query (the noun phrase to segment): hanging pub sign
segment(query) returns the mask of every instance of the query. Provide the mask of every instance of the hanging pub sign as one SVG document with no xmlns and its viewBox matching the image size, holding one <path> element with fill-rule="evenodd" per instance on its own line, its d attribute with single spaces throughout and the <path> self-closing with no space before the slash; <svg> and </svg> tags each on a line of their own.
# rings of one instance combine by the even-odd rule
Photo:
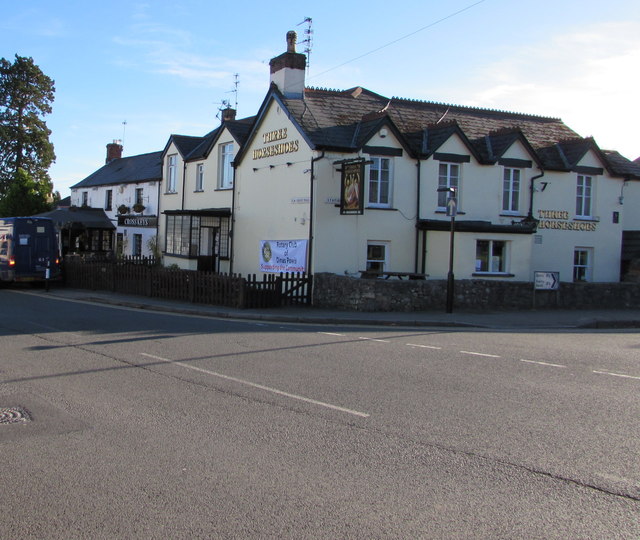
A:
<svg viewBox="0 0 640 540">
<path fill-rule="evenodd" d="M 364 160 L 357 160 L 359 161 L 343 162 L 342 165 L 340 208 L 340 215 L 359 215 L 363 214 L 364 206 L 363 202 L 365 162 Z"/>
<path fill-rule="evenodd" d="M 259 268 L 261 272 L 271 273 L 288 272 L 306 272 L 307 240 L 260 240 L 260 259 Z"/>
</svg>

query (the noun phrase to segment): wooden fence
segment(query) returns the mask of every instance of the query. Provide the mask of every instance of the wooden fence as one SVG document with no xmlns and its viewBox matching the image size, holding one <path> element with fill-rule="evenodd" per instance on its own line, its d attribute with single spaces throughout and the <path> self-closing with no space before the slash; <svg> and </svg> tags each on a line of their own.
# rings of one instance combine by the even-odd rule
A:
<svg viewBox="0 0 640 540">
<path fill-rule="evenodd" d="M 107 290 L 115 292 L 198 303 L 210 304 L 243 309 L 254 308 L 269 308 L 287 305 L 304 305 L 311 304 L 312 278 L 309 274 L 297 273 L 269 274 L 258 277 L 254 274 L 247 277 L 238 275 L 164 268 L 150 261 L 120 259 L 104 260 L 84 260 L 76 258 L 66 258 L 64 265 L 65 282 L 68 286 L 96 290 Z"/>
</svg>

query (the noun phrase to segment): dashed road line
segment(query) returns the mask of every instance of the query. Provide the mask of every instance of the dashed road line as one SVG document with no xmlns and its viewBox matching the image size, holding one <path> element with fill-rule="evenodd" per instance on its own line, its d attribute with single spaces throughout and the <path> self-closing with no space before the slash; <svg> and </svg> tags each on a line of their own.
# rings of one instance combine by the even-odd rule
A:
<svg viewBox="0 0 640 540">
<path fill-rule="evenodd" d="M 567 369 L 566 365 L 556 363 L 541 361 L 526 359 L 519 359 L 520 362 L 542 366 L 563 369 Z M 640 376 L 636 376 L 616 373 L 600 370 L 592 370 L 592 373 L 612 376 L 636 380 L 640 380 Z M 493 354 L 476 352 L 474 351 L 459 351 L 460 354 L 463 354 L 488 358 L 502 358 L 502 356 Z M 405 346 L 417 348 L 421 348 L 435 350 L 442 350 L 442 347 L 437 346 L 409 343 L 405 343 Z M 356 338 L 365 341 L 372 341 L 384 343 L 391 343 L 391 341 L 360 336 L 361 337 Z M 320 332 L 319 330 L 318 334 L 341 337 L 347 337 L 346 334 L 331 332 Z"/>
<path fill-rule="evenodd" d="M 462 354 L 465 354 L 477 356 L 493 358 L 501 358 L 501 356 L 492 354 L 483 353 L 468 351 L 458 351 Z"/>
<path fill-rule="evenodd" d="M 524 359 L 520 359 L 521 362 L 529 363 L 544 366 L 560 368 L 566 368 L 567 366 L 559 364 L 545 362 L 541 361 L 537 361 Z"/>
<path fill-rule="evenodd" d="M 633 379 L 636 380 L 640 380 L 640 376 L 635 376 L 604 371 L 596 370 L 592 370 L 593 373 L 598 374 L 613 376 L 623 378 Z"/>
<path fill-rule="evenodd" d="M 177 361 L 142 352 L 141 355 L 150 358 L 216 377 L 254 388 L 300 401 L 353 415 L 365 418 L 369 417 L 370 414 L 328 403 L 316 400 L 263 385 L 242 379 L 230 376 Z"/>
</svg>

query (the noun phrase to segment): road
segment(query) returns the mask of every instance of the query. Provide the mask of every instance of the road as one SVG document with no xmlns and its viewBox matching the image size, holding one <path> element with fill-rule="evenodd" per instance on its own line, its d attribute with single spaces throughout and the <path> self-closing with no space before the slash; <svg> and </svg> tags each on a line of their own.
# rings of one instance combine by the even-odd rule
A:
<svg viewBox="0 0 640 540">
<path fill-rule="evenodd" d="M 214 319 L 95 305 L 22 291 L 0 289 L 0 409 L 23 408 L 32 420 L 0 425 L 0 508 L 0 538 L 640 538 L 640 334 L 636 331 L 536 331 L 529 332 L 290 325 Z"/>
</svg>

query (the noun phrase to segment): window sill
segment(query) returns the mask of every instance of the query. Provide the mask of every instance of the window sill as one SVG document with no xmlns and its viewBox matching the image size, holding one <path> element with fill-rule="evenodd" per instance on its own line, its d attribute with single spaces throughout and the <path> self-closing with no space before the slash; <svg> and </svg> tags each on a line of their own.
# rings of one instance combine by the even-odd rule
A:
<svg viewBox="0 0 640 540">
<path fill-rule="evenodd" d="M 499 278 L 510 277 L 515 277 L 515 275 L 510 273 L 500 272 L 475 272 L 471 274 L 474 277 L 495 277 Z"/>
<path fill-rule="evenodd" d="M 434 212 L 437 214 L 447 214 L 447 210 L 445 209 L 439 209 Z M 466 215 L 466 212 L 458 210 L 456 213 L 458 215 Z"/>
<path fill-rule="evenodd" d="M 204 189 L 196 189 L 195 188 L 194 193 L 201 193 L 205 191 Z"/>
<path fill-rule="evenodd" d="M 396 208 L 380 206 L 366 206 L 365 209 L 368 210 L 374 210 L 393 211 L 397 211 L 397 209 Z"/>
<path fill-rule="evenodd" d="M 178 194 L 178 192 L 176 191 L 167 191 L 163 193 L 165 194 L 163 195 L 171 195 Z"/>
<path fill-rule="evenodd" d="M 214 190 L 217 191 L 229 191 L 233 190 L 233 186 L 229 186 L 231 187 L 218 187 Z"/>
<path fill-rule="evenodd" d="M 585 216 L 574 216 L 574 221 L 594 222 L 599 222 L 600 218 L 599 217 Z"/>
<path fill-rule="evenodd" d="M 512 212 L 504 211 L 498 215 L 501 217 L 520 218 L 525 218 L 526 216 L 518 212 Z"/>
</svg>

